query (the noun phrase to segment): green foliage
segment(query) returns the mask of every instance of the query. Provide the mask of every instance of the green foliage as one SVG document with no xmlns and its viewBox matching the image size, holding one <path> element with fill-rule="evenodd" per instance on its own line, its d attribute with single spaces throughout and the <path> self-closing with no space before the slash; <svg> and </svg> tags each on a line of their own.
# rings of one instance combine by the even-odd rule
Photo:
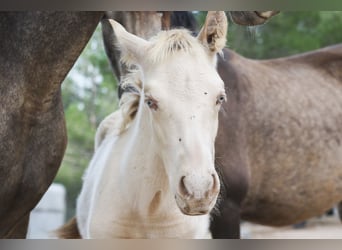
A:
<svg viewBox="0 0 342 250">
<path fill-rule="evenodd" d="M 227 43 L 228 47 L 234 50 L 240 54 L 250 58 L 272 58 L 291 55 L 320 48 L 326 46 L 342 42 L 342 11 L 291 11 L 289 12 L 281 12 L 266 23 L 266 24 L 254 27 L 246 27 L 237 25 L 230 21 L 229 23 Z M 204 22 L 206 12 L 198 12 L 197 19 L 200 23 Z"/>
<path fill-rule="evenodd" d="M 326 46 L 342 42 L 342 12 L 303 12 L 294 11 L 290 12 L 282 12 L 263 25 L 253 28 L 246 29 L 246 28 L 230 23 L 228 39 L 228 46 L 242 55 L 252 58 L 272 58 L 291 55 L 320 48 Z"/>
</svg>

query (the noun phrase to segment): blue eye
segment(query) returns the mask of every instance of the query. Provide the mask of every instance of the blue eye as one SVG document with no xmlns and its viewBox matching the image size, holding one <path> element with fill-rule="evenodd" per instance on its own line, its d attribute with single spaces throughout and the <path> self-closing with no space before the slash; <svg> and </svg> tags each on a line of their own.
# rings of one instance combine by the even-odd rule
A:
<svg viewBox="0 0 342 250">
<path fill-rule="evenodd" d="M 153 101 L 151 100 L 147 100 L 146 103 L 150 108 L 153 104 Z"/>
<path fill-rule="evenodd" d="M 148 107 L 153 110 L 157 110 L 158 108 L 158 106 L 157 101 L 152 98 L 149 98 L 145 101 Z"/>
<path fill-rule="evenodd" d="M 221 104 L 226 101 L 226 95 L 222 94 L 218 96 L 216 103 L 217 105 L 220 104 Z"/>
</svg>

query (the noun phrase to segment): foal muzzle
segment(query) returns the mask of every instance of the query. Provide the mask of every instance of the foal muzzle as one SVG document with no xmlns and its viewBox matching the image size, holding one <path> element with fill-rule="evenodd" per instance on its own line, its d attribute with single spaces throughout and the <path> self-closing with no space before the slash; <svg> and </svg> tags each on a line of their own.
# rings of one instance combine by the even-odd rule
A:
<svg viewBox="0 0 342 250">
<path fill-rule="evenodd" d="M 176 202 L 181 212 L 187 215 L 203 215 L 209 213 L 215 205 L 220 188 L 220 184 L 219 179 L 216 173 L 206 176 L 202 176 L 199 178 L 191 178 L 192 176 L 183 176 L 180 181 L 178 193 L 175 195 Z M 198 187 L 196 186 L 202 184 Z"/>
</svg>

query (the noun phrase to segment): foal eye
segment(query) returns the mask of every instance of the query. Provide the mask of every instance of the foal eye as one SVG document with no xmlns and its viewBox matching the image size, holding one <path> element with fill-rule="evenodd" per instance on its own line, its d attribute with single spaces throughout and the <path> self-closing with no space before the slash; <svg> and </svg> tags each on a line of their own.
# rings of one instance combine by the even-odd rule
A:
<svg viewBox="0 0 342 250">
<path fill-rule="evenodd" d="M 222 95 L 219 95 L 217 99 L 216 104 L 217 105 L 221 104 L 226 101 L 226 95 L 224 94 L 220 94 Z"/>
<path fill-rule="evenodd" d="M 151 109 L 156 110 L 158 109 L 157 101 L 151 98 L 148 98 L 146 101 L 147 106 Z"/>
</svg>

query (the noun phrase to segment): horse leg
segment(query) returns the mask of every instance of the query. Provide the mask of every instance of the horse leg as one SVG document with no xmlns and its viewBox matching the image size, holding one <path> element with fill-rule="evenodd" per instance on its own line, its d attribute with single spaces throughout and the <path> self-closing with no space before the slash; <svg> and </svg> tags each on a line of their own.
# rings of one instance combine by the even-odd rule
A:
<svg viewBox="0 0 342 250">
<path fill-rule="evenodd" d="M 219 203 L 218 211 L 213 213 L 210 228 L 210 230 L 214 239 L 240 239 L 240 209 L 239 205 L 235 202 L 229 200 Z"/>
<path fill-rule="evenodd" d="M 337 208 L 339 216 L 340 221 L 342 222 L 342 201 L 337 204 Z"/>
<path fill-rule="evenodd" d="M 5 238 L 10 239 L 25 239 L 27 234 L 27 230 L 29 221 L 29 214 L 20 219 L 16 225 L 10 231 L 5 237 Z"/>
</svg>

